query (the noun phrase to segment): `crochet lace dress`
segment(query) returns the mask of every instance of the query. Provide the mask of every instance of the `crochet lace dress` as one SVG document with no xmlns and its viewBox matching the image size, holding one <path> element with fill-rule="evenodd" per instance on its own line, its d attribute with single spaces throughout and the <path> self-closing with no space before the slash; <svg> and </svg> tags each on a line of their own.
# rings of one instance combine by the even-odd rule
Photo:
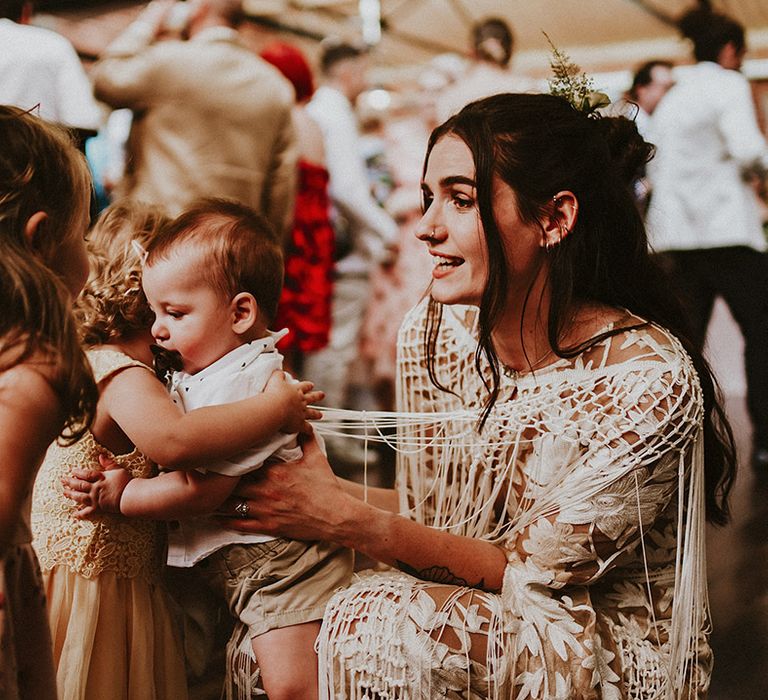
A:
<svg viewBox="0 0 768 700">
<path fill-rule="evenodd" d="M 426 700 L 431 698 L 606 699 L 695 698 L 705 696 L 711 670 L 704 548 L 704 506 L 701 390 L 691 360 L 669 332 L 628 315 L 618 327 L 642 324 L 603 341 L 573 359 L 559 361 L 533 373 L 505 373 L 498 402 L 481 434 L 476 431 L 478 414 L 487 394 L 474 366 L 476 308 L 445 306 L 439 339 L 438 378 L 458 395 L 436 389 L 428 377 L 423 350 L 426 302 L 407 316 L 399 337 L 398 489 L 402 514 L 431 527 L 492 542 L 504 548 L 508 562 L 500 595 L 416 579 L 399 572 L 367 572 L 331 600 L 318 642 L 322 697 Z"/>
<path fill-rule="evenodd" d="M 74 468 L 99 469 L 98 454 L 110 455 L 137 479 L 155 475 L 156 466 L 136 449 L 125 455 L 113 455 L 96 441 L 91 431 L 70 448 L 52 444 L 36 479 L 32 508 L 33 543 L 42 567 L 47 597 L 60 700 L 105 700 L 112 697 L 127 700 L 184 700 L 187 696 L 183 657 L 160 576 L 165 559 L 164 537 L 157 522 L 106 515 L 88 521 L 75 519 L 76 504 L 63 495 L 60 480 Z M 125 367 L 146 366 L 121 353 L 106 348 L 87 351 L 97 384 Z"/>
</svg>

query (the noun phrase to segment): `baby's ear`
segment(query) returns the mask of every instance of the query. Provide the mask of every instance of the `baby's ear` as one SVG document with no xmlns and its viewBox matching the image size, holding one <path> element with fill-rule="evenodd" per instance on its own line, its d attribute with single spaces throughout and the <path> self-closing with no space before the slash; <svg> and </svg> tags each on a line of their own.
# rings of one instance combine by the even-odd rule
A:
<svg viewBox="0 0 768 700">
<path fill-rule="evenodd" d="M 258 320 L 259 316 L 259 308 L 254 296 L 246 292 L 240 292 L 231 300 L 232 326 L 233 331 L 238 334 L 242 334 L 250 330 Z"/>
</svg>

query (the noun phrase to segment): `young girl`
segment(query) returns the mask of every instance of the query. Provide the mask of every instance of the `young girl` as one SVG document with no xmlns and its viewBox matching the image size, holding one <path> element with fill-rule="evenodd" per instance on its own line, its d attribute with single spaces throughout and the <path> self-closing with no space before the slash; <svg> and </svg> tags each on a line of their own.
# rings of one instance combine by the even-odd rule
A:
<svg viewBox="0 0 768 700">
<path fill-rule="evenodd" d="M 65 132 L 18 108 L 0 106 L 0 290 L 0 447 L 2 462 L 0 469 L 0 697 L 9 700 L 56 697 L 55 676 L 39 566 L 30 545 L 29 500 L 33 480 L 49 443 L 59 435 L 67 441 L 78 439 L 91 419 L 97 396 L 88 364 L 81 350 L 70 310 L 72 297 L 78 293 L 87 275 L 87 259 L 83 237 L 87 224 L 90 182 L 86 163 Z"/>
<path fill-rule="evenodd" d="M 155 522 L 104 516 L 87 523 L 75 518 L 76 505 L 63 496 L 60 480 L 74 467 L 95 463 L 101 453 L 110 456 L 133 476 L 146 477 L 155 474 L 155 463 L 177 467 L 227 457 L 282 429 L 295 433 L 310 413 L 306 402 L 320 398 L 308 382 L 290 386 L 282 375 L 274 377 L 268 391 L 255 399 L 182 414 L 151 370 L 150 329 L 153 317 L 141 289 L 141 261 L 130 242 L 147 243 L 161 221 L 154 211 L 119 204 L 104 214 L 93 238 L 108 241 L 112 258 L 96 256 L 95 272 L 76 305 L 84 340 L 100 393 L 93 426 L 76 445 L 68 447 L 52 446 L 39 473 L 33 499 L 32 527 L 47 586 L 59 695 L 62 700 L 115 698 L 176 699 L 187 697 L 181 651 L 175 636 L 160 575 L 164 546 Z"/>
</svg>

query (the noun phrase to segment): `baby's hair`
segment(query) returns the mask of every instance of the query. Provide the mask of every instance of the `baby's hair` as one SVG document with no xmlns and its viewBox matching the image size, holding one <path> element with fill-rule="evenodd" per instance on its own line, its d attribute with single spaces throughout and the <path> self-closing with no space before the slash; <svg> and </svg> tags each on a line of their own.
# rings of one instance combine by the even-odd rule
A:
<svg viewBox="0 0 768 700">
<path fill-rule="evenodd" d="M 4 371 L 34 358 L 49 365 L 53 371 L 53 387 L 61 401 L 64 418 L 63 434 L 68 441 L 78 439 L 90 423 L 98 396 L 90 368 L 81 348 L 71 310 L 71 298 L 63 282 L 44 262 L 55 260 L 57 248 L 73 236 L 82 234 L 77 220 L 89 210 L 90 178 L 85 159 L 75 147 L 68 132 L 16 107 L 0 106 L 0 273 L 0 371 Z M 33 237 L 26 235 L 26 224 L 37 211 L 48 215 Z"/>
<path fill-rule="evenodd" d="M 88 282 L 76 301 L 75 314 L 79 323 L 81 339 L 88 346 L 101 345 L 117 339 L 127 338 L 134 333 L 149 329 L 154 319 L 141 286 L 142 261 L 134 246 L 134 242 L 145 249 L 161 228 L 171 222 L 160 207 L 129 200 L 114 202 L 100 214 L 89 235 L 89 251 L 91 255 L 91 272 Z"/>
<path fill-rule="evenodd" d="M 199 199 L 169 224 L 148 246 L 147 267 L 161 259 L 169 259 L 182 244 L 190 244 L 201 256 L 195 269 L 189 270 L 188 274 L 199 277 L 229 300 L 242 291 L 253 295 L 266 322 L 270 323 L 275 316 L 283 282 L 283 258 L 280 240 L 265 218 L 254 210 L 235 201 L 217 198 Z"/>
</svg>

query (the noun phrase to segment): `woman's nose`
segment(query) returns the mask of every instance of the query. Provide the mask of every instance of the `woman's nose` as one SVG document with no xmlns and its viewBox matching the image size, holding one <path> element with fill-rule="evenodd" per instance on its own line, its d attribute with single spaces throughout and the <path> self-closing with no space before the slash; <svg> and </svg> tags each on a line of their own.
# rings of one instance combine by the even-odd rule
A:
<svg viewBox="0 0 768 700">
<path fill-rule="evenodd" d="M 445 239 L 446 235 L 446 231 L 444 227 L 436 223 L 427 211 L 422 217 L 415 229 L 415 236 L 420 240 L 427 243 L 434 243 Z"/>
</svg>

